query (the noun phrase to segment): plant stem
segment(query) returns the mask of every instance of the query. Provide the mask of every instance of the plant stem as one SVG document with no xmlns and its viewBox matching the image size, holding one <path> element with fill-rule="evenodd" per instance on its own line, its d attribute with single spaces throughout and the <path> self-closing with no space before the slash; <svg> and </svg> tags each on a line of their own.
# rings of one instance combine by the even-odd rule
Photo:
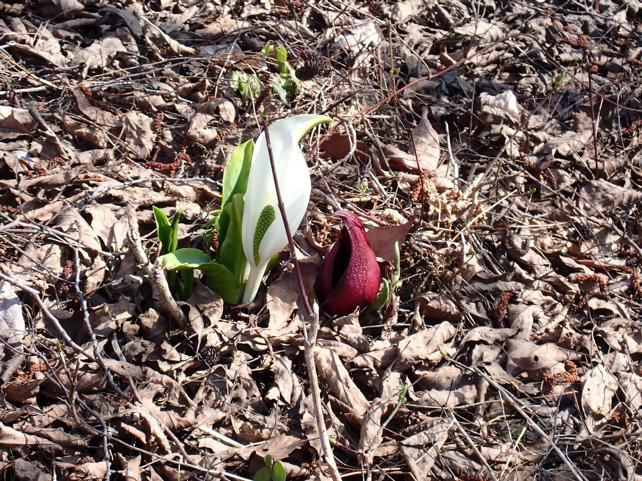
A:
<svg viewBox="0 0 642 481">
<path fill-rule="evenodd" d="M 261 281 L 267 265 L 267 261 L 258 266 L 253 266 L 250 264 L 249 276 L 243 293 L 243 297 L 242 301 L 244 304 L 252 302 L 255 298 L 259 289 Z"/>
<path fill-rule="evenodd" d="M 303 317 L 304 350 L 314 409 L 315 418 L 324 457 L 333 481 L 341 481 L 341 477 L 336 464 L 325 425 L 320 391 L 313 350 L 314 346 L 311 337 L 316 342 L 316 333 L 308 333 L 304 317 L 315 318 L 319 314 L 313 310 L 306 293 L 300 266 L 296 254 L 295 247 L 280 190 L 278 178 L 276 171 L 267 121 L 264 117 L 263 125 L 270 164 L 272 175 L 277 197 L 279 210 L 283 221 L 299 290 L 307 315 Z M 318 322 L 313 322 L 313 326 L 318 326 Z"/>
</svg>

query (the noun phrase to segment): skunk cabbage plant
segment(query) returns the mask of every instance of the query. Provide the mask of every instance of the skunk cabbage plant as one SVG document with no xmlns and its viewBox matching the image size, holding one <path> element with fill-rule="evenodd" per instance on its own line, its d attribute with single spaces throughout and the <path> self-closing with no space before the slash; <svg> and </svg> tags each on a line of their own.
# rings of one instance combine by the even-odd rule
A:
<svg viewBox="0 0 642 481">
<path fill-rule="evenodd" d="M 221 208 L 214 222 L 218 237 L 219 246 L 215 261 L 199 249 L 189 248 L 179 249 L 158 258 L 167 271 L 198 269 L 205 273 L 209 287 L 219 293 L 225 302 L 232 304 L 240 302 L 248 303 L 254 300 L 269 262 L 287 245 L 287 238 L 278 205 L 265 133 L 261 133 L 255 144 L 251 139 L 236 147 L 229 158 L 224 171 Z M 303 154 L 298 144 L 302 136 L 317 125 L 331 121 L 330 117 L 315 115 L 298 115 L 277 121 L 269 126 L 270 140 L 277 178 L 289 225 L 293 232 L 298 228 L 307 209 L 311 188 L 309 171 Z"/>
<path fill-rule="evenodd" d="M 371 304 L 375 301 L 381 282 L 381 271 L 374 252 L 369 242 L 362 222 L 352 213 L 345 211 L 340 211 L 335 214 L 341 218 L 344 224 L 339 239 L 332 247 L 322 263 L 315 287 L 323 310 L 329 314 L 340 315 L 349 314 L 359 307 L 363 307 Z"/>
<path fill-rule="evenodd" d="M 254 148 L 244 200 L 242 223 L 242 237 L 243 251 L 247 260 L 247 280 L 243 296 L 243 303 L 253 302 L 263 276 L 270 260 L 285 248 L 288 242 L 282 218 L 279 209 L 265 133 L 261 133 Z M 329 117 L 314 115 L 299 115 L 277 121 L 269 126 L 269 135 L 277 178 L 288 222 L 292 232 L 298 229 L 307 209 L 311 188 L 309 171 L 303 154 L 299 146 L 299 139 L 317 125 L 332 121 Z"/>
</svg>

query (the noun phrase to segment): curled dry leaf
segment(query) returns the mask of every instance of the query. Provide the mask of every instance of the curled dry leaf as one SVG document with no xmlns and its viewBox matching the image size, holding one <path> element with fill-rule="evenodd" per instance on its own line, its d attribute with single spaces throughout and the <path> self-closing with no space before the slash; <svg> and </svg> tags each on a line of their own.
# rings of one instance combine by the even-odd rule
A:
<svg viewBox="0 0 642 481">
<path fill-rule="evenodd" d="M 424 319 L 428 321 L 444 321 L 459 322 L 462 318 L 462 314 L 456 303 L 444 293 L 437 293 L 429 292 L 420 296 L 415 300 L 420 307 L 420 311 Z"/>
<path fill-rule="evenodd" d="M 585 424 L 589 432 L 593 432 L 599 420 L 605 418 L 611 411 L 613 403 L 613 399 L 618 389 L 618 383 L 617 379 L 614 375 L 607 371 L 603 365 L 598 365 L 587 373 L 585 377 L 582 389 L 581 400 L 583 410 L 586 417 Z"/>
<path fill-rule="evenodd" d="M 384 414 L 390 412 L 399 401 L 399 395 L 401 391 L 401 374 L 394 371 L 387 371 L 383 379 L 381 396 L 371 403 L 361 425 L 359 444 L 359 452 L 364 453 L 366 459 L 368 463 L 372 463 L 374 458 L 375 452 L 379 446 L 383 438 L 383 429 L 382 425 Z"/>
<path fill-rule="evenodd" d="M 33 449 L 39 448 L 37 449 L 53 454 L 63 452 L 62 446 L 56 443 L 42 437 L 24 433 L 0 423 L 0 447 L 13 450 L 27 446 Z"/>
<path fill-rule="evenodd" d="M 69 209 L 59 215 L 56 219 L 55 224 L 61 231 L 65 232 L 77 243 L 79 242 L 83 249 L 80 249 L 81 267 L 87 266 L 83 273 L 84 281 L 83 290 L 87 293 L 93 293 L 103 281 L 106 273 L 106 264 L 101 255 L 98 254 L 102 249 L 100 242 L 92 228 L 76 209 Z"/>
<path fill-rule="evenodd" d="M 355 159 L 362 163 L 366 163 L 370 157 L 368 144 L 360 140 L 354 140 L 344 133 L 335 131 L 323 137 L 319 145 L 320 150 L 323 156 L 335 160 L 340 160 L 348 158 L 349 154 L 353 151 Z"/>
<path fill-rule="evenodd" d="M 71 90 L 75 98 L 78 108 L 83 114 L 88 119 L 94 124 L 104 127 L 110 127 L 116 124 L 118 117 L 110 112 L 99 108 L 91 104 L 83 92 L 78 88 L 74 88 Z"/>
<path fill-rule="evenodd" d="M 504 34 L 501 25 L 495 22 L 489 22 L 479 19 L 475 19 L 475 20 L 459 27 L 454 28 L 454 32 L 465 37 L 477 37 L 487 42 L 495 41 L 503 37 Z"/>
<path fill-rule="evenodd" d="M 73 65 L 79 65 L 84 64 L 84 73 L 93 68 L 99 68 L 103 69 L 108 66 L 111 61 L 116 54 L 122 52 L 127 52 L 126 48 L 118 37 L 111 36 L 96 40 L 89 46 L 77 52 L 74 58 L 72 58 L 70 63 Z"/>
<path fill-rule="evenodd" d="M 136 158 L 144 160 L 148 159 L 154 147 L 156 139 L 156 134 L 153 128 L 153 119 L 143 113 L 136 111 L 130 111 L 122 117 L 118 127 L 121 139 L 127 147 L 128 151 L 136 156 Z"/>
<path fill-rule="evenodd" d="M 271 283 L 268 287 L 267 294 L 267 308 L 270 316 L 269 317 L 268 329 L 273 330 L 278 330 L 283 329 L 289 325 L 292 318 L 292 315 L 297 308 L 298 290 L 297 281 L 294 273 L 288 272 L 275 282 Z"/>
<path fill-rule="evenodd" d="M 18 346 L 18 349 L 22 350 L 21 344 L 25 331 L 25 323 L 20 300 L 9 282 L 3 281 L 0 285 L 0 338 L 12 346 Z M 0 346 L 0 353 L 4 350 L 4 346 Z"/>
<path fill-rule="evenodd" d="M 444 321 L 438 325 L 421 331 L 408 337 L 400 342 L 398 347 L 400 359 L 407 363 L 411 364 L 422 361 L 439 360 L 443 355 L 442 345 L 449 341 L 455 335 L 456 329 L 449 321 Z"/>
<path fill-rule="evenodd" d="M 108 146 L 108 138 L 104 131 L 99 129 L 93 128 L 88 125 L 73 119 L 69 115 L 63 114 L 63 124 L 68 133 L 79 140 L 86 142 L 92 146 L 102 150 Z"/>
<path fill-rule="evenodd" d="M 620 186 L 612 183 L 604 179 L 599 179 L 590 181 L 580 192 L 580 207 L 587 215 L 592 216 L 600 213 L 612 211 L 618 207 L 627 207 L 642 200 L 642 193 L 637 190 Z"/>
<path fill-rule="evenodd" d="M 302 391 L 299 380 L 293 370 L 292 361 L 287 357 L 276 355 L 274 358 L 273 367 L 275 379 L 275 383 L 278 389 L 280 395 L 287 405 L 292 406 L 297 402 L 301 395 Z"/>
<path fill-rule="evenodd" d="M 409 153 L 404 152 L 400 149 L 391 145 L 386 145 L 384 150 L 392 167 L 398 170 L 417 171 L 419 166 L 421 170 L 439 177 L 446 177 L 448 173 L 448 165 L 440 165 L 441 148 L 438 135 L 428 119 L 426 110 L 423 111 L 422 117 L 412 133 L 413 142 L 410 143 L 410 147 L 414 144 L 414 150 L 411 148 Z"/>
<path fill-rule="evenodd" d="M 394 246 L 396 241 L 401 245 L 405 240 L 409 231 L 413 226 L 413 222 L 406 222 L 400 225 L 377 226 L 368 230 L 367 236 L 371 246 L 378 257 L 390 262 L 394 262 L 395 252 Z"/>
<path fill-rule="evenodd" d="M 4 105 L 0 105 L 0 129 L 15 130 L 25 132 L 31 132 L 36 128 L 37 124 L 36 120 L 31 115 L 27 109 L 15 108 Z"/>
<path fill-rule="evenodd" d="M 328 386 L 330 393 L 345 405 L 349 407 L 354 419 L 358 420 L 362 419 L 369 407 L 369 403 L 364 395 L 354 382 L 345 366 L 337 354 L 328 349 L 317 347 L 314 350 L 314 357 L 316 366 L 321 380 Z"/>
<path fill-rule="evenodd" d="M 507 372 L 514 375 L 525 370 L 534 375 L 545 375 L 554 372 L 564 370 L 563 363 L 568 360 L 576 360 L 580 356 L 576 352 L 564 349 L 553 343 L 538 344 L 522 339 L 511 339 L 506 344 L 506 348 L 508 360 L 506 367 Z"/>
<path fill-rule="evenodd" d="M 473 342 L 482 342 L 493 345 L 502 343 L 507 339 L 517 335 L 517 330 L 510 328 L 494 328 L 486 326 L 478 326 L 468 331 L 460 343 L 463 345 Z"/>
</svg>

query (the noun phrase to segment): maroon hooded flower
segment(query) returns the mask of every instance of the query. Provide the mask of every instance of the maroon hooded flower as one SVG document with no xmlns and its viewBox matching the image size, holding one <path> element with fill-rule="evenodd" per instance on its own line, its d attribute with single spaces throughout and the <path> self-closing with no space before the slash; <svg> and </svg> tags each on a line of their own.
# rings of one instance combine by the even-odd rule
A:
<svg viewBox="0 0 642 481">
<path fill-rule="evenodd" d="M 369 242 L 362 222 L 352 213 L 345 211 L 340 211 L 335 214 L 342 219 L 344 226 L 338 240 L 332 247 L 322 263 L 315 287 L 323 309 L 329 314 L 344 315 L 352 312 L 356 308 L 371 304 L 375 299 L 381 283 L 381 272 L 374 252 Z"/>
</svg>

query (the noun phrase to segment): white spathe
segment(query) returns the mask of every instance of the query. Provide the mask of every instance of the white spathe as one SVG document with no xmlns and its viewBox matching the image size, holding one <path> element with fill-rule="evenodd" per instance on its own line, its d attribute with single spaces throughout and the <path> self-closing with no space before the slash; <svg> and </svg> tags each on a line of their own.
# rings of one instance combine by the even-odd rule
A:
<svg viewBox="0 0 642 481">
<path fill-rule="evenodd" d="M 248 262 L 247 273 L 247 280 L 243 296 L 243 303 L 253 302 L 270 259 L 280 252 L 288 243 L 283 221 L 279 211 L 276 190 L 274 185 L 265 133 L 261 133 L 255 144 L 244 202 L 242 225 L 242 233 L 243 249 Z M 306 212 L 311 190 L 310 174 L 303 154 L 299 146 L 300 138 L 317 125 L 330 122 L 331 118 L 318 115 L 298 115 L 276 121 L 268 127 L 276 172 L 287 218 L 292 234 L 297 230 Z M 258 259 L 255 259 L 255 236 L 259 219 L 266 206 L 271 206 L 275 216 L 258 244 Z"/>
</svg>

